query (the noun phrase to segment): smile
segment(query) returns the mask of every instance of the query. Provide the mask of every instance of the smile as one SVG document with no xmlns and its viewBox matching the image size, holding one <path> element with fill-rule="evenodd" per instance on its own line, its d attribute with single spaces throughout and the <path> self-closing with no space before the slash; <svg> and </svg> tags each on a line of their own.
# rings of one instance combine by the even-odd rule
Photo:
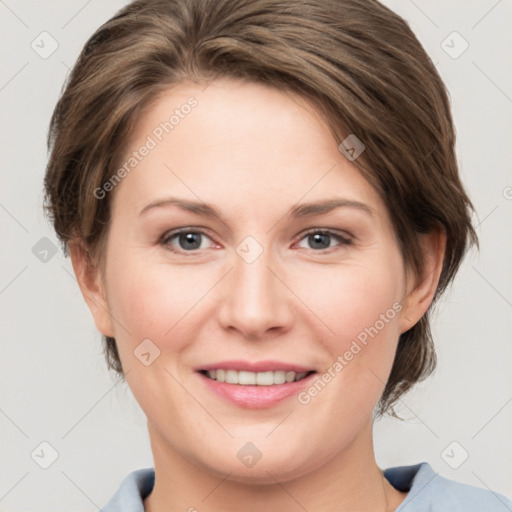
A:
<svg viewBox="0 0 512 512">
<path fill-rule="evenodd" d="M 267 386 L 278 385 L 300 381 L 314 371 L 306 372 L 282 371 L 283 370 L 259 372 L 240 371 L 229 369 L 214 369 L 212 370 L 202 370 L 201 373 L 210 379 L 223 383 L 234 384 L 245 386 Z"/>
</svg>

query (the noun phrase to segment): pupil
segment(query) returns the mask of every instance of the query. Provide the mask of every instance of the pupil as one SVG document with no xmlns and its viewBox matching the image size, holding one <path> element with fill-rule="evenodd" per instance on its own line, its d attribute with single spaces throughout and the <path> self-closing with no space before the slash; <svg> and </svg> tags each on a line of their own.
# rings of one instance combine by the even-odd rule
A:
<svg viewBox="0 0 512 512">
<path fill-rule="evenodd" d="M 321 248 L 321 249 L 330 247 L 329 246 L 329 240 L 330 234 L 316 233 L 309 236 L 313 238 L 313 244 L 312 244 L 314 248 Z M 321 242 L 323 236 L 323 239 L 324 243 Z M 315 244 L 319 243 L 319 245 L 314 246 L 316 245 Z"/>
<path fill-rule="evenodd" d="M 180 242 L 180 245 L 181 245 L 183 249 L 196 249 L 200 247 L 200 234 L 198 233 L 187 233 L 185 234 L 181 234 L 179 238 Z M 188 245 L 186 244 L 192 244 L 192 246 Z M 184 242 L 183 245 L 181 242 Z"/>
</svg>

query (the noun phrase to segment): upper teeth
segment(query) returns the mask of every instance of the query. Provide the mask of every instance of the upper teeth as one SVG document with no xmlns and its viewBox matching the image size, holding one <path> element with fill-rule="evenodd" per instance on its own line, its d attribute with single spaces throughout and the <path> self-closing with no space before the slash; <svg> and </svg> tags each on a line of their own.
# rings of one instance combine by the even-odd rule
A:
<svg viewBox="0 0 512 512">
<path fill-rule="evenodd" d="M 225 382 L 230 384 L 249 385 L 256 385 L 267 386 L 277 384 L 282 384 L 300 380 L 306 376 L 309 372 L 302 372 L 298 373 L 291 371 L 287 372 L 283 371 L 277 371 L 257 372 L 218 369 L 207 371 L 208 377 L 219 382 Z"/>
</svg>

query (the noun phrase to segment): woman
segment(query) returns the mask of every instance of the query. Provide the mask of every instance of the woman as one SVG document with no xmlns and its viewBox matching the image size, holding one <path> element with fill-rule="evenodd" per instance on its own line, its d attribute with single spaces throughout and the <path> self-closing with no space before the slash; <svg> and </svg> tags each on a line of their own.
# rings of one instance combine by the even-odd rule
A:
<svg viewBox="0 0 512 512">
<path fill-rule="evenodd" d="M 107 361 L 126 381 L 147 417 L 155 468 L 132 472 L 103 511 L 228 510 L 388 511 L 397 510 L 512 510 L 512 502 L 495 493 L 442 478 L 426 463 L 381 470 L 375 460 L 372 436 L 374 418 L 390 412 L 402 394 L 431 373 L 436 363 L 429 323 L 430 307 L 453 279 L 469 244 L 478 242 L 470 220 L 471 205 L 458 176 L 454 132 L 447 93 L 437 71 L 405 21 L 376 1 L 176 0 L 140 0 L 127 6 L 93 35 L 79 57 L 52 117 L 50 136 L 51 153 L 45 180 L 47 208 L 98 329 L 105 338 Z"/>
</svg>

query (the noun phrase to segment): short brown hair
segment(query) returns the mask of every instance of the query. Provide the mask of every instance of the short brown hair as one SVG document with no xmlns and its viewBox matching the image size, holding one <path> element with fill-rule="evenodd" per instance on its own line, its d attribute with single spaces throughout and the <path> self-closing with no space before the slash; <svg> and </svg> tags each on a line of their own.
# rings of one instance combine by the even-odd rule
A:
<svg viewBox="0 0 512 512">
<path fill-rule="evenodd" d="M 231 77 L 260 83 L 299 94 L 315 104 L 323 115 L 338 143 L 353 132 L 365 145 L 365 150 L 353 163 L 386 201 L 405 263 L 420 272 L 423 260 L 418 235 L 442 228 L 447 237 L 445 257 L 436 296 L 441 294 L 452 280 L 470 243 L 479 244 L 470 219 L 472 207 L 459 177 L 455 148 L 455 135 L 447 90 L 430 58 L 404 20 L 376 0 L 138 0 L 127 6 L 95 32 L 83 49 L 69 77 L 53 114 L 48 139 L 50 155 L 45 178 L 45 210 L 52 220 L 66 256 L 70 240 L 84 240 L 94 262 L 101 261 L 110 220 L 110 198 L 98 200 L 93 192 L 111 177 L 134 123 L 159 93 L 182 81 L 206 82 L 219 77 Z M 416 325 L 400 336 L 393 368 L 379 403 L 378 416 L 388 412 L 395 415 L 392 405 L 416 382 L 427 377 L 435 369 L 436 359 L 429 323 L 429 310 Z M 106 357 L 109 367 L 124 375 L 114 339 L 105 336 Z"/>
</svg>

